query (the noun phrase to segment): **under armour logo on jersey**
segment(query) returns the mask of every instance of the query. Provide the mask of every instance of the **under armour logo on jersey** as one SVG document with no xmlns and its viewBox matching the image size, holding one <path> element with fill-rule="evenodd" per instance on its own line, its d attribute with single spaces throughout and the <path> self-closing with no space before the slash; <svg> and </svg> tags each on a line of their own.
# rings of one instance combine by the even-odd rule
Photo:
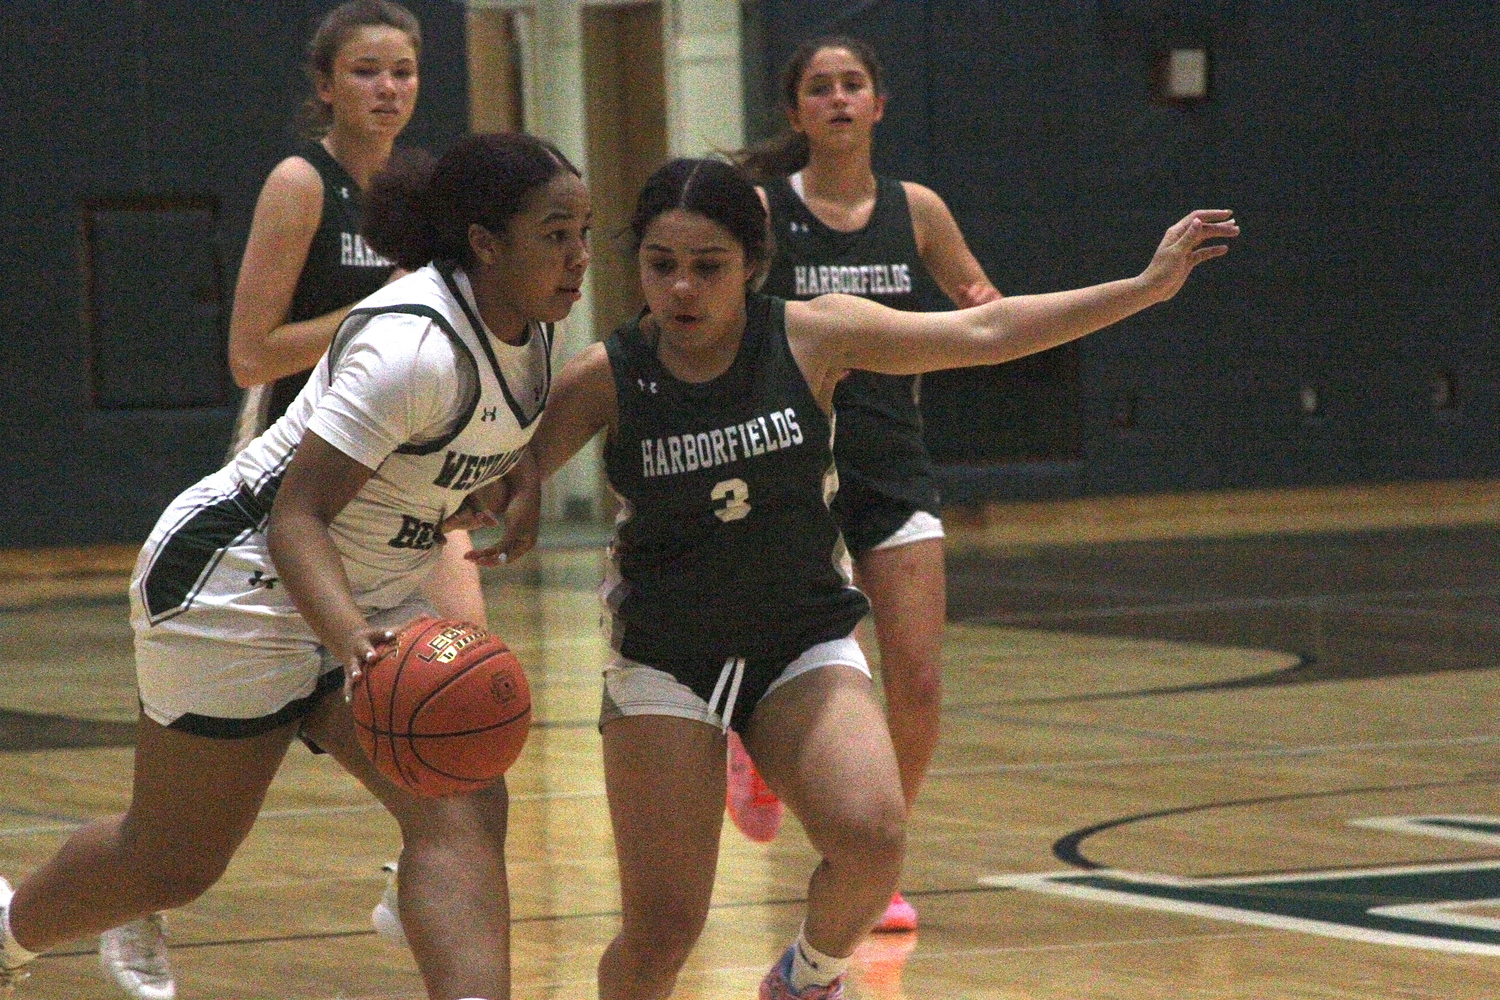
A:
<svg viewBox="0 0 1500 1000">
<path fill-rule="evenodd" d="M 341 186 L 339 190 L 341 198 L 346 200 L 350 197 L 349 193 L 349 189 L 345 186 Z"/>
<path fill-rule="evenodd" d="M 640 391 L 654 394 L 658 394 L 658 386 L 656 381 L 647 382 L 646 380 L 638 379 L 638 386 Z"/>
<path fill-rule="evenodd" d="M 498 419 L 498 407 L 483 408 L 480 418 L 482 422 L 492 422 Z"/>
<path fill-rule="evenodd" d="M 248 578 L 248 584 L 252 587 L 258 588 L 273 589 L 279 581 L 278 577 L 264 575 L 261 571 L 257 570 Z"/>
<path fill-rule="evenodd" d="M 800 232 L 805 234 L 809 232 L 809 229 L 806 223 L 800 223 L 794 220 L 789 222 L 790 228 L 790 232 L 794 234 Z"/>
</svg>

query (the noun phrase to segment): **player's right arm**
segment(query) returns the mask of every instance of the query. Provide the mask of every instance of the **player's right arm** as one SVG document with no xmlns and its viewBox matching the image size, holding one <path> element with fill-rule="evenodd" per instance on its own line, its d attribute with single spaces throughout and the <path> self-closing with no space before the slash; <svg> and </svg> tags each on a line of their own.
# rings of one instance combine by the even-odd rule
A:
<svg viewBox="0 0 1500 1000">
<path fill-rule="evenodd" d="M 331 537 L 328 526 L 368 481 L 373 472 L 313 432 L 307 431 L 296 451 L 278 490 L 267 529 L 268 548 L 278 574 L 301 615 L 337 663 L 344 667 L 346 692 L 374 655 L 376 643 L 391 638 L 389 630 L 370 627 L 356 604 L 343 561 Z"/>
<path fill-rule="evenodd" d="M 308 161 L 295 155 L 284 160 L 272 170 L 258 197 L 235 290 L 230 323 L 228 354 L 232 376 L 239 387 L 258 385 L 311 368 L 323 354 L 349 308 L 345 307 L 295 324 L 285 322 L 322 211 L 323 187 L 320 175 Z"/>
<path fill-rule="evenodd" d="M 361 612 L 329 527 L 391 453 L 407 441 L 431 441 L 452 429 L 461 407 L 458 380 L 453 375 L 457 357 L 455 346 L 436 327 L 417 317 L 390 315 L 375 318 L 343 351 L 286 471 L 270 513 L 267 536 L 272 561 L 299 613 L 346 673 L 346 692 L 385 635 L 385 630 L 370 627 Z M 360 544 L 381 544 L 377 537 Z"/>
</svg>

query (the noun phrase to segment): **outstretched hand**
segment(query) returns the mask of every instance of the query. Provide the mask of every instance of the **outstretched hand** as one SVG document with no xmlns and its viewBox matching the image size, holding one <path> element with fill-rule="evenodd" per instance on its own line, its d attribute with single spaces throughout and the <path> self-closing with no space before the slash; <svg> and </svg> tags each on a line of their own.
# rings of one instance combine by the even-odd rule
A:
<svg viewBox="0 0 1500 1000">
<path fill-rule="evenodd" d="M 1236 237 L 1240 231 L 1231 210 L 1195 210 L 1169 228 L 1141 277 L 1155 293 L 1158 303 L 1172 298 L 1183 285 L 1189 273 L 1200 263 L 1227 254 L 1229 247 L 1222 243 L 1210 243 L 1206 241 Z"/>
</svg>

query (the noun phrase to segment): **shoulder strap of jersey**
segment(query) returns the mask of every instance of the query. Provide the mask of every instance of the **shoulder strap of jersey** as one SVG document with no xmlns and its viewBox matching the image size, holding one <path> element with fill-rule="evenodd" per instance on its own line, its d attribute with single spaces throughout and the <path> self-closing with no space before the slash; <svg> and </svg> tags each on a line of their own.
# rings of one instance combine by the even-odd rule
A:
<svg viewBox="0 0 1500 1000">
<path fill-rule="evenodd" d="M 799 209 L 806 211 L 805 204 L 792 188 L 787 178 L 783 176 L 772 179 L 763 185 L 763 189 L 766 193 L 772 219 L 786 218 L 788 214 Z"/>
<path fill-rule="evenodd" d="M 457 357 L 473 369 L 475 377 L 470 381 L 470 390 L 460 409 L 460 413 L 453 426 L 447 433 L 432 441 L 404 443 L 395 449 L 396 453 L 421 455 L 435 452 L 445 447 L 456 438 L 472 417 L 480 397 L 480 384 L 477 363 L 471 350 L 446 317 L 436 309 L 423 304 L 410 303 L 352 309 L 341 324 L 329 349 L 327 377 L 331 386 L 339 356 L 358 332 L 364 329 L 373 318 L 380 315 L 401 314 L 418 316 L 429 320 L 439 327 L 454 346 Z"/>
<path fill-rule="evenodd" d="M 877 211 L 883 211 L 888 219 L 901 219 L 905 224 L 905 228 L 914 232 L 914 223 L 911 217 L 909 201 L 904 185 L 900 180 L 877 175 Z"/>
</svg>

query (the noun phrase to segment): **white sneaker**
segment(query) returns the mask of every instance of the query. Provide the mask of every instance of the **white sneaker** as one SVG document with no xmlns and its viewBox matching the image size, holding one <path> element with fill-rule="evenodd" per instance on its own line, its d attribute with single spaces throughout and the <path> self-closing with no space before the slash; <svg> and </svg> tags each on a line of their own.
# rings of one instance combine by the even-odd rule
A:
<svg viewBox="0 0 1500 1000">
<path fill-rule="evenodd" d="M 99 958 L 102 970 L 131 1000 L 174 1000 L 175 986 L 169 962 L 164 914 L 154 913 L 104 932 L 100 937 Z"/>
<path fill-rule="evenodd" d="M 379 901 L 371 913 L 371 921 L 377 933 L 391 943 L 404 947 L 409 946 L 399 915 L 398 888 L 398 867 L 396 862 L 388 862 L 382 866 L 382 870 L 388 873 L 387 882 Z"/>
<path fill-rule="evenodd" d="M 0 878 L 0 994 L 9 994 L 16 984 L 31 974 L 23 968 L 37 956 L 27 951 L 18 955 L 6 946 L 9 924 L 9 908 L 14 891 L 7 880 Z"/>
</svg>

